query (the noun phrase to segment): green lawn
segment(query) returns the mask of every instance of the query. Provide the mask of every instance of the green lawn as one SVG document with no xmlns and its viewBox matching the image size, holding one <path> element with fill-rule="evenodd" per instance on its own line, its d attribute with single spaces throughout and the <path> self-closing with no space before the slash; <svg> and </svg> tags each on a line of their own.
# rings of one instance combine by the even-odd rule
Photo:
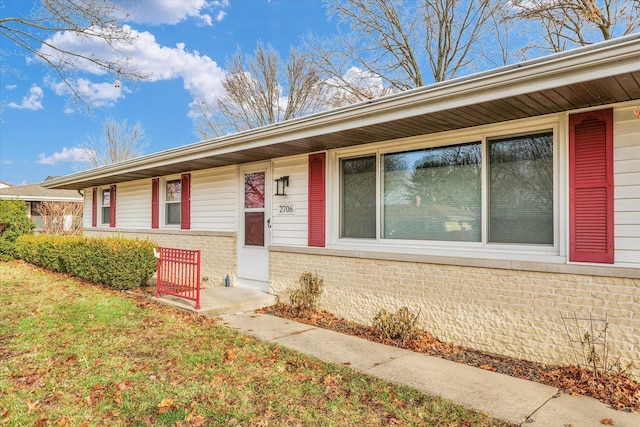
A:
<svg viewBox="0 0 640 427">
<path fill-rule="evenodd" d="M 341 426 L 386 425 L 501 426 L 506 424 L 440 399 L 359 374 L 347 368 L 334 365 L 238 334 L 212 320 L 184 314 L 144 299 L 41 271 L 23 262 L 0 263 L 0 426 L 144 426 L 148 425 L 173 426 L 275 426 L 312 425 Z"/>
</svg>

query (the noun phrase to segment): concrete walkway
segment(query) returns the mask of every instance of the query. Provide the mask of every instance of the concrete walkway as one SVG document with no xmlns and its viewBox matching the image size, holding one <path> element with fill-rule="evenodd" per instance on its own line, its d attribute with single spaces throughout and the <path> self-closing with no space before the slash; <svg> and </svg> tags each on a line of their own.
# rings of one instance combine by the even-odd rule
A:
<svg viewBox="0 0 640 427">
<path fill-rule="evenodd" d="M 640 417 L 638 413 L 617 411 L 595 399 L 559 393 L 558 389 L 548 386 L 389 346 L 268 315 L 251 313 L 244 313 L 222 317 L 223 324 L 245 334 L 314 356 L 325 361 L 348 366 L 358 371 L 392 382 L 409 386 L 427 394 L 436 395 L 489 414 L 494 417 L 524 426 L 575 427 L 602 427 L 601 419 L 611 419 L 616 427 L 640 427 Z"/>
</svg>

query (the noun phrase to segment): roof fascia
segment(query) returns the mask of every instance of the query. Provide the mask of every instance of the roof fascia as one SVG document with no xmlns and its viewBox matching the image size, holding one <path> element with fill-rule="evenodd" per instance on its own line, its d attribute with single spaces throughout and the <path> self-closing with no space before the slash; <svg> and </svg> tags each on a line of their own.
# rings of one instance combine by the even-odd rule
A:
<svg viewBox="0 0 640 427">
<path fill-rule="evenodd" d="M 82 202 L 85 200 L 81 197 L 46 197 L 34 196 L 12 195 L 0 195 L 0 200 L 12 200 L 35 201 L 42 201 L 65 202 Z"/>
</svg>

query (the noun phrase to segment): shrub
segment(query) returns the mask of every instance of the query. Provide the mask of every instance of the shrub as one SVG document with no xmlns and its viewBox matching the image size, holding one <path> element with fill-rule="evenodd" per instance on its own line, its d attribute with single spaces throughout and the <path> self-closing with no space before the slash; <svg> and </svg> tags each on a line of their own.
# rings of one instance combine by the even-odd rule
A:
<svg viewBox="0 0 640 427">
<path fill-rule="evenodd" d="M 21 236 L 27 234 L 31 234 L 36 225 L 33 222 L 27 215 L 27 207 L 26 202 L 19 200 L 0 200 L 0 261 L 7 261 L 16 257 L 15 242 Z"/>
<path fill-rule="evenodd" d="M 0 261 L 9 261 L 12 259 L 17 258 L 17 253 L 15 247 L 15 243 L 4 240 L 0 240 Z"/>
<path fill-rule="evenodd" d="M 311 309 L 316 307 L 318 299 L 319 299 L 323 291 L 324 284 L 323 279 L 316 274 L 306 271 L 301 274 L 299 281 L 299 287 L 291 292 L 290 297 L 290 302 L 293 307 L 299 310 Z"/>
<path fill-rule="evenodd" d="M 156 271 L 157 261 L 154 255 L 155 243 L 134 239 L 118 238 L 88 238 L 76 236 L 56 236 L 40 235 L 38 236 L 24 236 L 18 239 L 16 246 L 19 256 L 26 261 L 53 271 L 69 274 L 92 282 L 106 285 L 118 289 L 133 289 L 147 284 L 152 274 Z"/>
<path fill-rule="evenodd" d="M 414 336 L 416 328 L 416 324 L 419 314 L 413 315 L 407 307 L 402 307 L 393 314 L 389 313 L 384 309 L 380 310 L 373 320 L 373 326 L 381 331 L 384 338 L 393 339 L 401 339 L 403 340 L 412 338 Z"/>
</svg>

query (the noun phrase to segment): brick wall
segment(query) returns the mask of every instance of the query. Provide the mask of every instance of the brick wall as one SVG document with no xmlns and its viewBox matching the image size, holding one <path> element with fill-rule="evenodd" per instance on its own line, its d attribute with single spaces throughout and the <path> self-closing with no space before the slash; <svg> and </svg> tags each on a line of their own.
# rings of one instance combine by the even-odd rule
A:
<svg viewBox="0 0 640 427">
<path fill-rule="evenodd" d="M 235 282 L 236 263 L 236 238 L 234 233 L 188 232 L 174 232 L 152 233 L 141 231 L 131 231 L 121 230 L 114 232 L 96 229 L 84 229 L 84 235 L 89 237 L 94 236 L 116 236 L 154 241 L 160 246 L 197 250 L 201 250 L 201 268 L 202 288 L 224 286 L 225 276 L 229 275 L 232 286 Z"/>
<path fill-rule="evenodd" d="M 286 291 L 297 284 L 300 274 L 306 270 L 316 272 L 324 279 L 325 289 L 320 302 L 321 307 L 339 316 L 368 325 L 381 308 L 394 311 L 405 305 L 416 313 L 420 310 L 419 325 L 444 341 L 504 355 L 553 364 L 576 364 L 575 350 L 581 356 L 580 343 L 570 344 L 568 339 L 578 340 L 590 327 L 590 315 L 599 330 L 605 323 L 598 320 L 608 316 L 607 340 L 611 359 L 619 357 L 624 364 L 631 363 L 630 372 L 640 376 L 640 279 L 526 271 L 492 268 L 454 266 L 301 253 L 272 251 L 270 257 L 270 292 L 286 297 Z M 574 317 L 588 319 L 566 321 L 562 319 Z M 578 363 L 584 363 L 583 357 L 579 356 Z"/>
</svg>

